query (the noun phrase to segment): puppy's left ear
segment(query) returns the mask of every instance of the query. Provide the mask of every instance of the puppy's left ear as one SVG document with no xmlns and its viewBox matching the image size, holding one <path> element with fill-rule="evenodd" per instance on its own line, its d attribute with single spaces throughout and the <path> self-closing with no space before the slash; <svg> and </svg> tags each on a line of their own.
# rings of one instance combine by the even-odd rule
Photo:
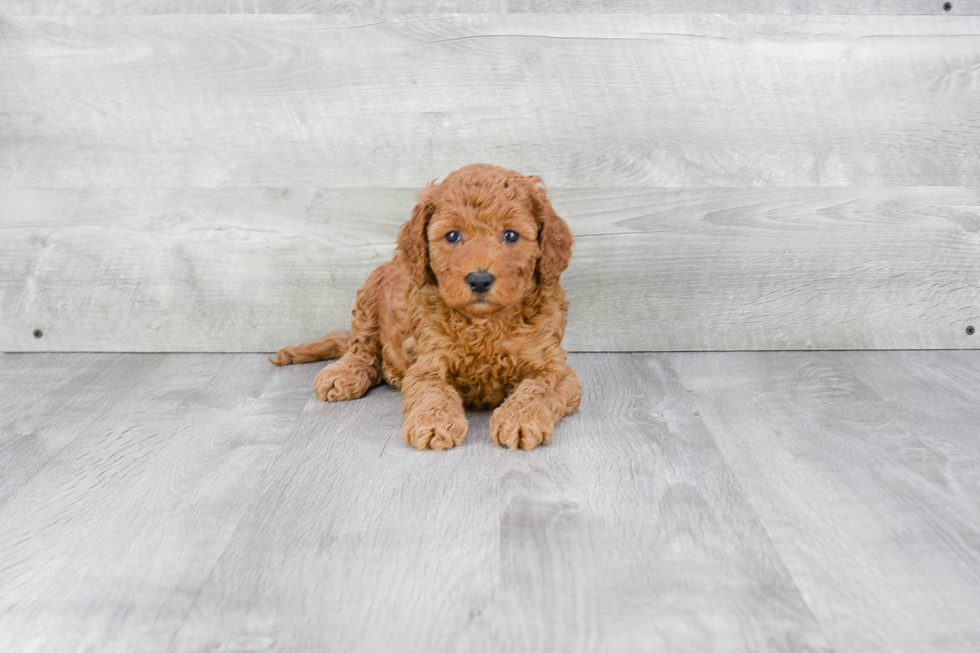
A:
<svg viewBox="0 0 980 653">
<path fill-rule="evenodd" d="M 556 214 L 549 200 L 539 177 L 531 176 L 526 178 L 530 183 L 530 194 L 532 207 L 538 226 L 538 241 L 541 252 L 537 268 L 540 284 L 545 285 L 557 283 L 562 273 L 567 267 L 571 258 L 573 239 L 569 228 L 563 219 Z"/>
</svg>

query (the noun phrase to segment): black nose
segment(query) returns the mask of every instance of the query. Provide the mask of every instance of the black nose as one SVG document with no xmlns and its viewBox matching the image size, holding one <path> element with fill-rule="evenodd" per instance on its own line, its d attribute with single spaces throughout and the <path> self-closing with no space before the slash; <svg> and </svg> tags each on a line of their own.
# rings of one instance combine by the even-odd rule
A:
<svg viewBox="0 0 980 653">
<path fill-rule="evenodd" d="M 473 292 L 482 294 L 487 292 L 495 281 L 495 277 L 487 271 L 481 271 L 468 274 L 466 277 L 466 281 Z"/>
</svg>

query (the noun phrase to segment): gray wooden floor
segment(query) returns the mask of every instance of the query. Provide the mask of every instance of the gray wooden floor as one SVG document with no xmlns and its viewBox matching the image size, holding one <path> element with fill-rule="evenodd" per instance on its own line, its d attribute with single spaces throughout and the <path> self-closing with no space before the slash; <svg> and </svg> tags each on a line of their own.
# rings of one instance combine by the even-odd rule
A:
<svg viewBox="0 0 980 653">
<path fill-rule="evenodd" d="M 978 651 L 980 635 L 980 352 L 955 352 L 581 354 L 570 357 L 585 386 L 582 410 L 562 424 L 552 444 L 530 453 L 506 451 L 490 444 L 487 413 L 472 415 L 465 445 L 446 453 L 418 453 L 401 442 L 399 394 L 384 386 L 349 404 L 318 404 L 311 391 L 318 364 L 275 369 L 261 355 L 0 354 L 0 651 L 692 651 Z"/>
</svg>

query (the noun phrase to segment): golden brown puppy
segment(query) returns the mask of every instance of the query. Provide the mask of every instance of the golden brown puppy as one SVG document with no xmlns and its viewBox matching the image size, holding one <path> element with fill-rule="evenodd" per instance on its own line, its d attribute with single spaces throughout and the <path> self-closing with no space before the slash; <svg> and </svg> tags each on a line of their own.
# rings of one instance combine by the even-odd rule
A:
<svg viewBox="0 0 980 653">
<path fill-rule="evenodd" d="M 420 449 L 448 449 L 462 442 L 468 427 L 463 408 L 496 408 L 489 424 L 494 443 L 529 450 L 550 439 L 557 422 L 578 408 L 581 398 L 580 384 L 561 347 L 568 307 L 559 279 L 570 259 L 573 240 L 566 223 L 555 214 L 538 179 L 488 164 L 474 164 L 453 172 L 440 184 L 430 184 L 420 195 L 410 220 L 401 227 L 395 259 L 375 269 L 357 293 L 350 335 L 340 331 L 316 341 L 281 349 L 272 363 L 282 365 L 342 357 L 319 372 L 314 387 L 320 400 L 337 401 L 357 398 L 383 380 L 403 391 L 405 441 Z"/>
</svg>

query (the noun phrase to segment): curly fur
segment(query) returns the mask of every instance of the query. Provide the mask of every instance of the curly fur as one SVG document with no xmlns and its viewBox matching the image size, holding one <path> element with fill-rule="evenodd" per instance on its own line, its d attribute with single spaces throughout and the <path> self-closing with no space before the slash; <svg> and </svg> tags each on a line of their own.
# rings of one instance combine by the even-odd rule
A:
<svg viewBox="0 0 980 653">
<path fill-rule="evenodd" d="M 559 420 L 576 410 L 582 397 L 579 380 L 567 363 L 561 343 L 565 330 L 568 305 L 559 281 L 570 260 L 573 240 L 566 223 L 554 212 L 539 179 L 487 164 L 474 164 L 453 172 L 441 184 L 432 183 L 421 192 L 411 218 L 401 227 L 395 259 L 375 269 L 358 291 L 350 333 L 336 332 L 316 341 L 281 349 L 272 361 L 276 366 L 341 357 L 318 373 L 314 387 L 319 400 L 336 401 L 358 398 L 383 380 L 403 391 L 405 441 L 419 449 L 448 449 L 461 443 L 468 429 L 464 408 L 495 409 L 489 425 L 493 441 L 501 445 L 529 450 L 550 439 Z M 467 285 L 467 274 L 486 270 L 495 277 L 489 292 L 477 294 Z M 506 242 L 502 236 L 508 230 L 518 233 L 517 242 Z M 446 233 L 459 232 L 460 242 L 447 242 Z"/>
</svg>

